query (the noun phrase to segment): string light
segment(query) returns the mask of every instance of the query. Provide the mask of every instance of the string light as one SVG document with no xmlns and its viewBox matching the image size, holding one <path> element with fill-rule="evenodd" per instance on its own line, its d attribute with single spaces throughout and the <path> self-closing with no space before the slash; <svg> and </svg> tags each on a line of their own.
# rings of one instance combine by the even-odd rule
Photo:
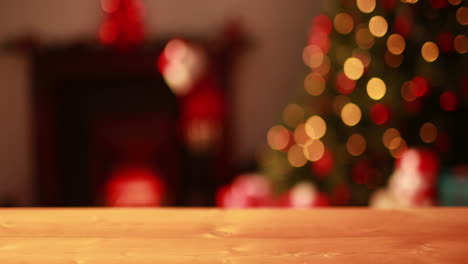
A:
<svg viewBox="0 0 468 264">
<path fill-rule="evenodd" d="M 351 103 L 348 103 L 342 108 L 341 115 L 342 122 L 349 126 L 353 126 L 357 124 L 361 119 L 361 111 L 359 107 L 355 104 Z"/>
<path fill-rule="evenodd" d="M 396 55 L 400 55 L 405 49 L 405 39 L 399 34 L 393 34 L 389 36 L 387 40 L 387 48 L 392 54 Z"/>
<path fill-rule="evenodd" d="M 463 54 L 467 52 L 468 50 L 468 38 L 464 35 L 459 35 L 455 37 L 454 42 L 454 48 L 458 53 Z"/>
<path fill-rule="evenodd" d="M 423 58 L 428 62 L 432 62 L 436 60 L 438 58 L 439 54 L 439 50 L 437 45 L 433 42 L 429 42 L 431 41 L 424 43 L 421 49 L 421 53 Z"/>
<path fill-rule="evenodd" d="M 458 22 L 462 25 L 468 25 L 468 8 L 466 7 L 461 7 L 457 10 L 456 14 L 456 18 Z"/>
<path fill-rule="evenodd" d="M 288 151 L 288 162 L 294 167 L 301 167 L 305 165 L 307 161 L 303 153 L 303 149 L 299 146 L 297 145 L 293 145 Z"/>
<path fill-rule="evenodd" d="M 306 124 L 305 129 L 308 136 L 312 139 L 319 139 L 323 137 L 326 132 L 327 128 L 325 121 L 320 116 L 316 115 L 315 115 L 309 118 L 306 122 Z"/>
<path fill-rule="evenodd" d="M 310 72 L 304 81 L 304 85 L 305 89 L 310 95 L 314 96 L 318 96 L 322 94 L 325 88 L 325 80 L 322 75 L 316 72 Z"/>
<path fill-rule="evenodd" d="M 420 136 L 422 141 L 426 143 L 430 143 L 434 141 L 437 137 L 437 129 L 435 125 L 429 122 L 427 122 L 422 125 L 420 129 Z"/>
<path fill-rule="evenodd" d="M 284 123 L 290 127 L 294 127 L 296 126 L 304 120 L 304 111 L 302 107 L 297 104 L 288 104 L 285 108 L 283 112 L 283 119 Z"/>
<path fill-rule="evenodd" d="M 369 30 L 371 33 L 373 35 L 377 37 L 383 37 L 386 33 L 388 29 L 388 24 L 386 20 L 381 16 L 375 16 L 371 18 L 369 22 Z"/>
<path fill-rule="evenodd" d="M 358 156 L 364 153 L 364 152 L 366 148 L 366 141 L 363 136 L 357 133 L 350 136 L 347 141 L 346 146 L 348 153 L 354 156 Z"/>
<path fill-rule="evenodd" d="M 363 75 L 364 71 L 364 66 L 362 62 L 357 58 L 353 57 L 349 57 L 345 62 L 343 68 L 344 68 L 344 72 L 347 77 L 352 80 L 356 80 L 360 78 Z"/>
<path fill-rule="evenodd" d="M 369 97 L 374 100 L 379 100 L 384 97 L 384 96 L 386 92 L 386 86 L 383 80 L 379 79 L 381 78 L 374 77 L 369 80 L 367 84 L 367 92 Z"/>
<path fill-rule="evenodd" d="M 370 13 L 375 10 L 376 4 L 375 0 L 357 0 L 357 6 L 360 11 L 364 13 Z"/>
<path fill-rule="evenodd" d="M 317 161 L 321 159 L 324 154 L 325 150 L 325 147 L 321 140 L 311 139 L 304 146 L 304 150 L 303 148 L 305 158 L 308 160 L 313 161 Z"/>
<path fill-rule="evenodd" d="M 290 132 L 284 127 L 280 125 L 278 125 L 271 128 L 270 128 L 267 134 L 267 140 L 268 144 L 272 149 L 277 150 L 284 150 L 288 145 L 290 141 Z"/>
<path fill-rule="evenodd" d="M 335 29 L 337 32 L 344 35 L 349 33 L 353 30 L 354 24 L 354 22 L 352 16 L 348 14 L 343 12 L 336 15 L 333 22 Z"/>
</svg>

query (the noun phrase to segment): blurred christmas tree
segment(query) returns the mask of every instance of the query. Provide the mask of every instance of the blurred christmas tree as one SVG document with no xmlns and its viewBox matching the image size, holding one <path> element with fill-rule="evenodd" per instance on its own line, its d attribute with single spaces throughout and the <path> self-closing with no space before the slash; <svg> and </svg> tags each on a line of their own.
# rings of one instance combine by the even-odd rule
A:
<svg viewBox="0 0 468 264">
<path fill-rule="evenodd" d="M 399 158 L 408 147 L 420 146 L 432 149 L 440 153 L 442 166 L 450 166 L 468 161 L 466 153 L 468 129 L 467 116 L 468 82 L 466 53 L 468 49 L 467 27 L 468 21 L 468 8 L 463 0 L 379 0 L 342 0 L 338 1 L 326 1 L 326 14 L 314 18 L 309 34 L 308 43 L 303 52 L 304 63 L 312 70 L 304 79 L 304 91 L 297 102 L 286 106 L 282 115 L 282 124 L 272 127 L 267 134 L 268 148 L 259 153 L 262 174 L 270 178 L 275 193 L 284 193 L 300 182 L 312 182 L 318 189 L 327 194 L 332 205 L 366 205 L 372 192 L 386 183 L 393 170 L 395 158 Z"/>
</svg>

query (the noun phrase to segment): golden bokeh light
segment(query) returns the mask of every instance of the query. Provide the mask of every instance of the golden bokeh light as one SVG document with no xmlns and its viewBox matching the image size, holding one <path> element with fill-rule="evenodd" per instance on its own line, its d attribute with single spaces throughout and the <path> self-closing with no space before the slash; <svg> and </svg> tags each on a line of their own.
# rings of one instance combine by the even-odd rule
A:
<svg viewBox="0 0 468 264">
<path fill-rule="evenodd" d="M 356 80 L 360 78 L 363 75 L 364 71 L 364 66 L 362 62 L 358 58 L 352 57 L 346 60 L 343 67 L 345 75 L 350 79 L 352 80 Z"/>
<path fill-rule="evenodd" d="M 415 90 L 416 89 L 412 86 L 417 85 L 413 82 L 411 81 L 407 81 L 403 83 L 401 89 L 401 95 L 404 100 L 408 102 L 412 102 L 413 101 L 417 98 L 415 94 L 414 96 L 413 90 Z"/>
<path fill-rule="evenodd" d="M 356 31 L 355 35 L 355 39 L 357 44 L 360 48 L 365 50 L 370 48 L 373 46 L 375 38 L 374 37 L 369 30 L 365 25 L 360 25 Z"/>
<path fill-rule="evenodd" d="M 304 120 L 304 109 L 300 106 L 297 104 L 288 104 L 285 108 L 282 116 L 284 123 L 290 127 L 295 127 Z"/>
<path fill-rule="evenodd" d="M 420 136 L 422 141 L 426 143 L 430 143 L 434 141 L 437 137 L 438 132 L 437 131 L 437 127 L 433 124 L 429 122 L 423 124 L 420 129 Z"/>
<path fill-rule="evenodd" d="M 432 62 L 436 60 L 438 58 L 439 54 L 439 49 L 437 45 L 433 42 L 427 41 L 429 42 L 424 43 L 421 49 L 422 58 L 428 62 Z"/>
<path fill-rule="evenodd" d="M 335 29 L 338 33 L 344 34 L 348 34 L 349 33 L 353 30 L 354 24 L 354 22 L 352 16 L 348 14 L 343 12 L 336 15 L 333 22 Z"/>
<path fill-rule="evenodd" d="M 322 75 L 316 72 L 310 72 L 304 81 L 304 85 L 305 89 L 310 95 L 314 96 L 318 96 L 322 94 L 325 88 L 325 80 Z"/>
<path fill-rule="evenodd" d="M 376 1 L 374 0 L 357 0 L 357 6 L 360 11 L 364 13 L 370 13 L 375 10 L 376 5 Z"/>
<path fill-rule="evenodd" d="M 290 132 L 284 127 L 280 125 L 278 125 L 271 128 L 270 128 L 267 134 L 267 140 L 268 144 L 272 149 L 277 150 L 284 150 L 288 145 L 290 141 Z"/>
<path fill-rule="evenodd" d="M 468 37 L 467 37 L 464 35 L 459 35 L 455 37 L 454 42 L 454 48 L 458 53 L 463 54 L 467 52 L 468 50 Z"/>
<path fill-rule="evenodd" d="M 398 138 L 401 139 L 400 132 L 394 128 L 390 128 L 386 130 L 383 135 L 383 143 L 386 148 L 391 149 L 393 141 Z"/>
<path fill-rule="evenodd" d="M 307 135 L 305 128 L 305 123 L 301 123 L 303 124 L 298 125 L 295 130 L 294 133 L 294 139 L 296 143 L 296 144 L 303 145 L 311 138 Z"/>
<path fill-rule="evenodd" d="M 313 161 L 317 161 L 321 159 L 324 154 L 325 150 L 325 147 L 321 140 L 311 139 L 305 144 L 303 149 L 304 155 L 307 160 Z"/>
<path fill-rule="evenodd" d="M 306 47 L 305 47 L 303 51 L 303 56 L 302 54 L 304 64 L 313 69 L 318 67 L 322 64 L 324 56 L 323 52 L 322 51 L 319 46 L 314 45 L 310 45 Z"/>
<path fill-rule="evenodd" d="M 401 157 L 404 152 L 408 149 L 406 141 L 404 139 L 400 138 L 399 144 L 396 148 L 390 149 L 390 153 L 392 157 L 396 159 Z"/>
<path fill-rule="evenodd" d="M 389 36 L 387 40 L 387 48 L 392 54 L 396 55 L 400 55 L 405 50 L 406 42 L 405 44 L 405 39 L 399 34 L 393 34 Z"/>
<path fill-rule="evenodd" d="M 455 6 L 456 5 L 460 4 L 463 0 L 448 0 L 448 1 L 450 4 Z"/>
<path fill-rule="evenodd" d="M 362 154 L 363 154 L 366 149 L 366 141 L 362 135 L 361 137 L 361 135 L 357 133 L 350 136 L 347 141 L 346 146 L 348 153 L 352 155 L 353 156 L 358 156 Z"/>
<path fill-rule="evenodd" d="M 456 14 L 456 18 L 458 22 L 462 25 L 468 25 L 468 7 L 461 7 L 457 10 Z"/>
<path fill-rule="evenodd" d="M 385 61 L 387 65 L 393 68 L 397 68 L 398 67 L 402 64 L 403 60 L 403 55 L 395 55 L 390 52 L 387 50 L 384 55 Z"/>
<path fill-rule="evenodd" d="M 388 29 L 388 24 L 386 20 L 381 16 L 375 16 L 371 18 L 369 22 L 369 30 L 373 36 L 374 35 L 376 37 L 383 37 L 386 33 Z"/>
<path fill-rule="evenodd" d="M 402 3 L 405 3 L 414 4 L 418 2 L 418 0 L 401 0 Z"/>
<path fill-rule="evenodd" d="M 342 109 L 344 106 L 345 105 L 351 101 L 349 97 L 345 95 L 337 95 L 334 99 L 332 103 L 332 106 L 333 110 L 337 116 L 340 116 L 341 114 Z"/>
<path fill-rule="evenodd" d="M 305 129 L 308 136 L 312 139 L 319 139 L 324 136 L 325 132 L 326 134 L 327 127 L 325 122 L 324 119 L 317 115 L 313 115 L 315 116 L 311 116 L 306 122 L 305 125 Z"/>
<path fill-rule="evenodd" d="M 344 123 L 349 126 L 353 126 L 357 124 L 361 119 L 361 111 L 359 107 L 355 104 L 351 103 L 348 103 L 342 108 L 341 113 L 341 118 L 343 122 Z"/>
<path fill-rule="evenodd" d="M 306 157 L 304 155 L 302 147 L 301 147 L 297 145 L 293 145 L 288 151 L 288 162 L 294 167 L 301 167 L 305 165 L 307 161 Z"/>
<path fill-rule="evenodd" d="M 374 100 L 379 100 L 384 97 L 384 96 L 386 92 L 386 86 L 383 80 L 379 79 L 381 78 L 374 77 L 369 80 L 367 84 L 367 92 L 369 97 Z"/>
<path fill-rule="evenodd" d="M 370 67 L 369 66 L 371 61 L 371 57 L 369 53 L 370 52 L 364 51 L 366 50 L 354 49 L 352 53 L 352 57 L 358 58 L 363 64 L 364 68 Z"/>
<path fill-rule="evenodd" d="M 314 71 L 324 76 L 328 74 L 330 70 L 331 66 L 330 58 L 326 55 L 325 55 L 323 59 L 322 63 L 319 67 L 315 68 L 314 67 Z"/>
</svg>

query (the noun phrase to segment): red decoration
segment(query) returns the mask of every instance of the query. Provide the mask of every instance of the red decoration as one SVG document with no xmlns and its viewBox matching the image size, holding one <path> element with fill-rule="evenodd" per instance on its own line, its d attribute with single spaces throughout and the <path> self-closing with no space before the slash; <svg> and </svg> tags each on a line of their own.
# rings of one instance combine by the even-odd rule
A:
<svg viewBox="0 0 468 264">
<path fill-rule="evenodd" d="M 440 97 L 440 106 L 443 110 L 448 111 L 452 111 L 456 109 L 457 103 L 457 97 L 454 92 L 449 91 L 445 91 Z"/>
<path fill-rule="evenodd" d="M 164 186 L 158 175 L 155 171 L 145 167 L 125 167 L 115 170 L 106 186 L 106 205 L 110 206 L 125 207 L 142 207 L 160 206 L 164 195 Z"/>
<path fill-rule="evenodd" d="M 350 94 L 354 91 L 356 83 L 356 81 L 354 80 L 349 79 L 343 72 L 340 72 L 336 77 L 335 86 L 336 90 L 341 93 L 346 95 Z"/>
<path fill-rule="evenodd" d="M 140 0 L 101 0 L 102 8 L 106 14 L 106 16 L 99 30 L 99 38 L 102 44 L 113 44 L 120 49 L 127 49 L 132 47 L 143 41 L 145 33 L 143 18 L 145 13 L 143 5 Z"/>
<path fill-rule="evenodd" d="M 385 105 L 380 103 L 377 103 L 372 106 L 370 110 L 370 117 L 371 119 L 375 124 L 382 125 L 388 122 L 390 118 L 391 113 L 389 108 Z"/>
<path fill-rule="evenodd" d="M 219 189 L 219 190 L 216 196 L 217 205 L 221 207 L 232 208 L 268 207 L 274 205 L 274 199 L 270 183 L 262 176 L 254 174 L 245 174 L 237 177 L 231 185 L 227 185 Z"/>
<path fill-rule="evenodd" d="M 319 178 L 324 178 L 330 173 L 334 166 L 334 157 L 332 151 L 328 149 L 326 149 L 322 157 L 318 160 L 310 163 L 311 169 L 314 174 Z"/>
</svg>

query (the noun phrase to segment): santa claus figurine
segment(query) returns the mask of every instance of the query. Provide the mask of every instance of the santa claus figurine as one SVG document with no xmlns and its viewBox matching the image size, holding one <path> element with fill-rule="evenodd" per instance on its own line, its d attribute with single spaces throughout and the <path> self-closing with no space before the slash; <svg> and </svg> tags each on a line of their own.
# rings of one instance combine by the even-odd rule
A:
<svg viewBox="0 0 468 264">
<path fill-rule="evenodd" d="M 432 206 L 436 204 L 435 196 L 436 192 L 436 183 L 439 170 L 439 157 L 432 151 L 424 149 L 409 149 L 402 154 L 401 158 L 396 160 L 396 168 L 389 181 L 388 188 L 375 192 L 371 198 L 370 206 L 378 208 L 418 207 L 423 207 Z"/>
</svg>

